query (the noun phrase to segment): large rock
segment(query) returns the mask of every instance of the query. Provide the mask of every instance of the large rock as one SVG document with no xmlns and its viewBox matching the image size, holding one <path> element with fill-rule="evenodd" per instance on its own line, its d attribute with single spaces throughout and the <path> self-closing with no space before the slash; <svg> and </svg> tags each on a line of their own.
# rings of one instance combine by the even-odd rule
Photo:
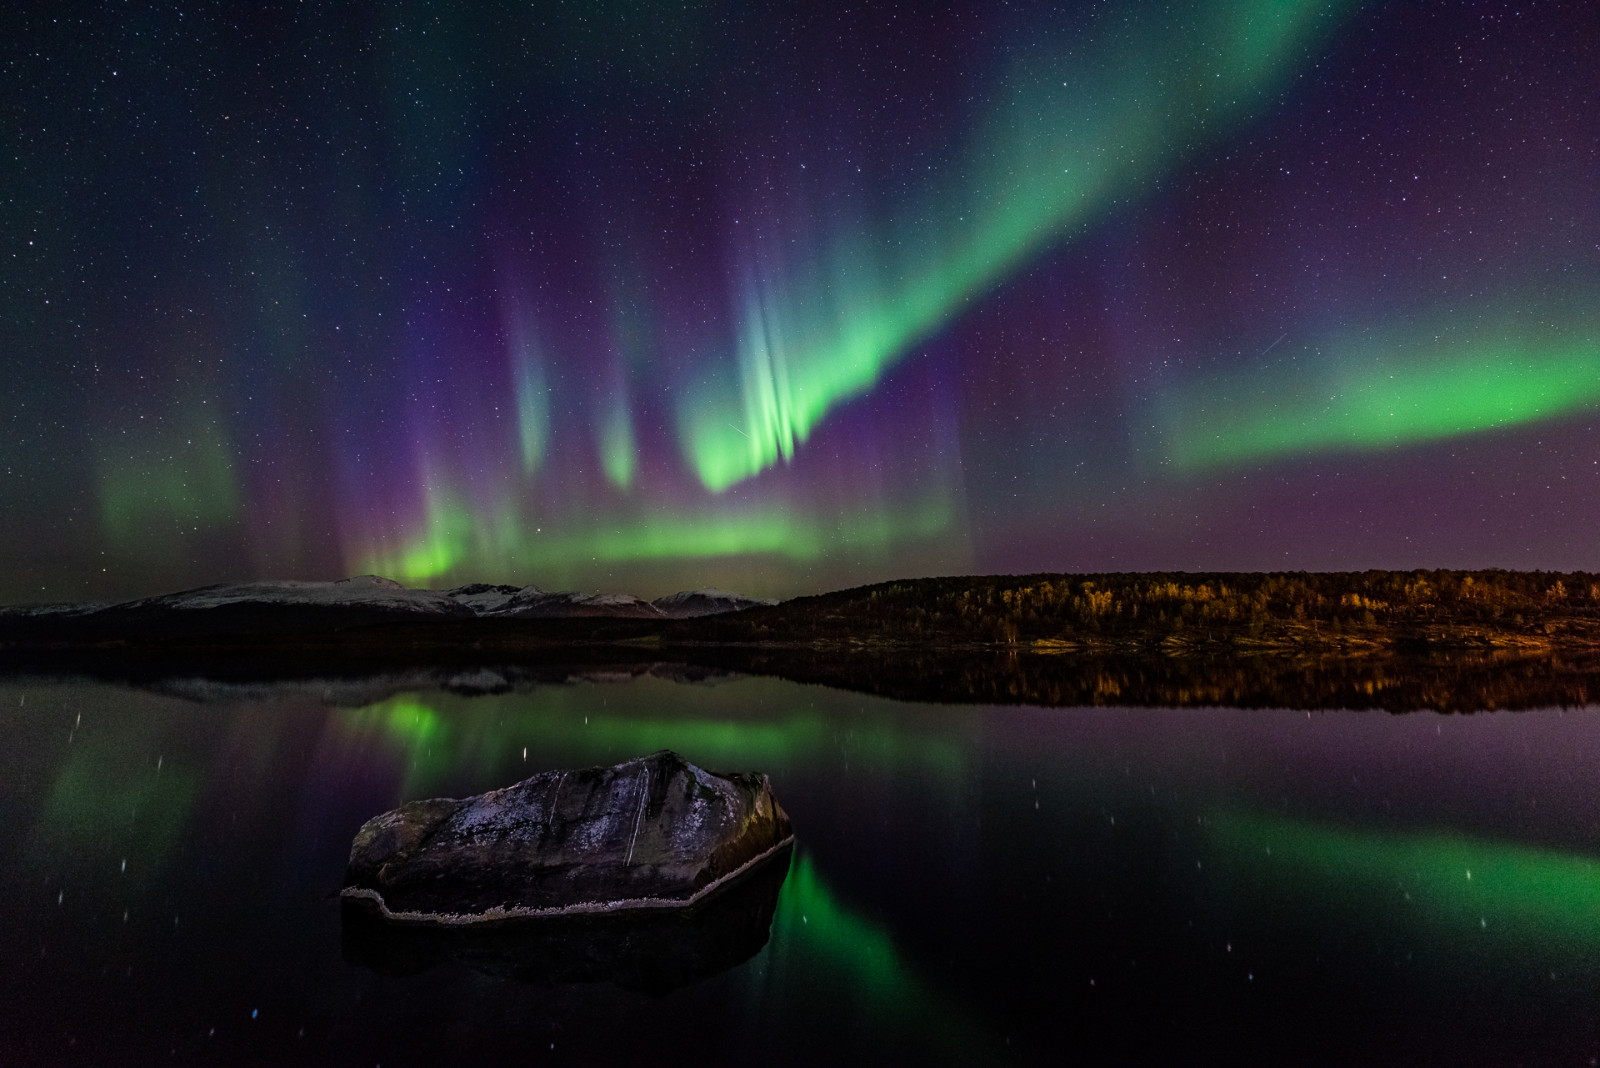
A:
<svg viewBox="0 0 1600 1068">
<path fill-rule="evenodd" d="M 368 901 L 347 899 L 343 906 L 342 943 L 344 959 L 384 974 L 410 976 L 451 961 L 496 978 L 548 987 L 600 982 L 660 994 L 697 982 L 749 960 L 767 944 L 781 888 L 788 872 L 791 846 L 785 846 L 689 908 L 622 909 L 458 925 L 398 923 L 385 919 Z"/>
<path fill-rule="evenodd" d="M 347 901 L 369 903 L 391 921 L 455 925 L 519 918 L 639 909 L 687 908 L 789 844 L 793 836 L 789 820 L 774 798 L 765 774 L 710 774 L 668 750 L 611 767 L 545 772 L 505 788 L 464 799 L 415 801 L 367 821 L 353 840 L 343 895 Z"/>
</svg>

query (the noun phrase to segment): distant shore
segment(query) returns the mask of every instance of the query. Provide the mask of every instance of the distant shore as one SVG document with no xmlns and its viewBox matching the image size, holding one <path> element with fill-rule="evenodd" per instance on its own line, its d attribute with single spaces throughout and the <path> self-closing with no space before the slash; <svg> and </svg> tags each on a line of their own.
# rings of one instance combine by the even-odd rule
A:
<svg viewBox="0 0 1600 1068">
<path fill-rule="evenodd" d="M 1475 710 L 1587 705 L 1600 696 L 1600 575 L 1480 570 L 1355 573 L 1053 574 L 919 579 L 885 583 L 691 619 L 593 615 L 556 618 L 436 616 L 363 605 L 232 604 L 185 610 L 126 606 L 90 612 L 0 613 L 0 676 L 83 676 L 136 685 L 222 692 L 241 684 L 370 679 L 377 688 L 438 685 L 467 693 L 489 691 L 640 672 L 689 679 L 729 673 L 769 675 L 907 700 L 983 704 L 1132 705 Z"/>
<path fill-rule="evenodd" d="M 558 618 L 432 616 L 385 606 L 240 602 L 196 609 L 141 602 L 83 612 L 0 613 L 0 649 L 144 648 L 169 650 L 343 651 L 376 655 L 471 649 L 502 654 L 608 644 L 653 648 L 731 646 L 822 651 L 943 649 L 1188 656 L 1294 653 L 1343 656 L 1452 650 L 1536 652 L 1600 650 L 1600 575 L 1589 573 L 1417 570 L 1349 572 L 1049 574 L 912 579 L 883 583 L 695 618 L 647 618 L 599 613 Z"/>
<path fill-rule="evenodd" d="M 1600 649 L 1600 575 L 1590 573 L 1420 570 L 1350 572 L 1049 574 L 904 580 L 788 601 L 776 606 L 696 621 L 680 632 L 705 641 L 857 645 L 1025 647 L 1037 652 L 1160 653 L 1170 655 L 1267 652 L 1339 653 L 1460 649 L 1537 651 Z"/>
</svg>

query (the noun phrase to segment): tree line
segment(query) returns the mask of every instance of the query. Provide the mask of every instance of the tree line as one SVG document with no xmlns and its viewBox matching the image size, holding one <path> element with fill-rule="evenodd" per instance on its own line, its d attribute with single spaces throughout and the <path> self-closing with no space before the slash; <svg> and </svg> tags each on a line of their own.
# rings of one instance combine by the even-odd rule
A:
<svg viewBox="0 0 1600 1068">
<path fill-rule="evenodd" d="M 791 601 L 707 622 L 715 640 L 819 640 L 856 638 L 898 641 L 952 640 L 993 644 L 1125 644 L 1132 642 L 1317 643 L 1394 639 L 1397 634 L 1479 636 L 1485 640 L 1546 637 L 1600 619 L 1600 574 L 1493 570 L 1358 571 L 1352 572 L 1046 574 L 902 580 Z"/>
</svg>

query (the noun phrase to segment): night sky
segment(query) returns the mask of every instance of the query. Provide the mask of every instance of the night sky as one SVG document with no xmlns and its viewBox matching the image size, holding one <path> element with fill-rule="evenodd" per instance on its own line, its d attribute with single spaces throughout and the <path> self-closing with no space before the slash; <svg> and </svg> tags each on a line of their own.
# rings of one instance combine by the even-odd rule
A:
<svg viewBox="0 0 1600 1068">
<path fill-rule="evenodd" d="M 1237 0 L 1093 3 L 228 3 L 7 3 L 0 20 L 0 601 L 125 597 L 240 578 L 334 578 L 367 571 L 434 588 L 479 581 L 659 594 L 709 584 L 775 597 L 920 574 L 1157 569 L 1600 568 L 1600 4 Z"/>
</svg>

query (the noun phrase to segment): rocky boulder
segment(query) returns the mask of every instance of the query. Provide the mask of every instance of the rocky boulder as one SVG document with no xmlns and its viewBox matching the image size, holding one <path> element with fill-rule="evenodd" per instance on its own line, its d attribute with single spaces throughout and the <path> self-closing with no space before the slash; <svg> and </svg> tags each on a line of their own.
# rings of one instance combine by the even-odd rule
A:
<svg viewBox="0 0 1600 1068">
<path fill-rule="evenodd" d="M 387 920 L 453 925 L 531 917 L 639 909 L 688 908 L 791 843 L 793 831 L 764 774 L 710 774 L 669 750 L 609 767 L 545 772 L 505 788 L 468 798 L 415 801 L 367 821 L 353 840 L 343 895 L 347 902 L 372 904 Z"/>
<path fill-rule="evenodd" d="M 495 978 L 546 987 L 602 982 L 663 995 L 748 961 L 766 945 L 783 883 L 788 872 L 791 848 L 787 845 L 691 907 L 637 909 L 544 916 L 493 923 L 444 924 L 392 922 L 365 901 L 348 899 L 343 903 L 342 946 L 344 959 L 386 975 L 411 976 L 445 963 L 459 964 Z"/>
</svg>

